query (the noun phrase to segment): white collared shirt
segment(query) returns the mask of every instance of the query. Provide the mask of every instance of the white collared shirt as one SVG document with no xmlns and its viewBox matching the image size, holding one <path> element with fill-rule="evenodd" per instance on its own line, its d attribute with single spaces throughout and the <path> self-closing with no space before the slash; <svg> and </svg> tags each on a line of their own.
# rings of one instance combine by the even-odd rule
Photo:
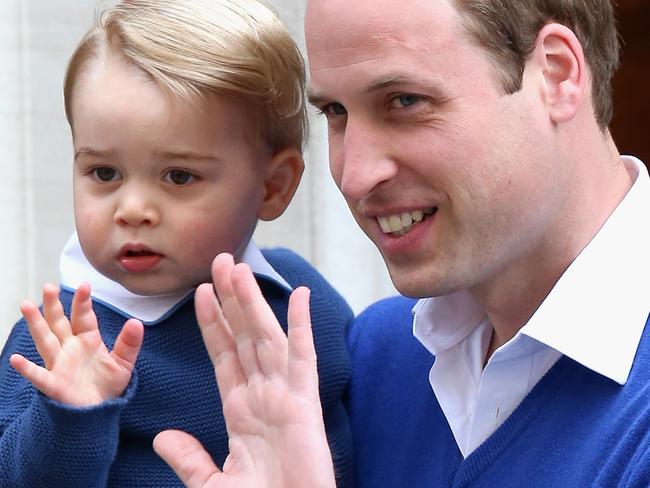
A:
<svg viewBox="0 0 650 488">
<path fill-rule="evenodd" d="M 134 317 L 139 319 L 146 325 L 152 325 L 165 319 L 189 299 L 194 294 L 194 288 L 189 288 L 185 291 L 174 294 L 155 296 L 141 296 L 132 293 L 117 283 L 98 272 L 88 261 L 83 253 L 76 233 L 74 233 L 67 242 L 61 255 L 59 265 L 61 287 L 72 291 L 77 289 L 82 282 L 88 282 L 91 286 L 91 294 L 93 298 L 126 317 Z M 292 288 L 281 275 L 274 270 L 251 239 L 244 251 L 240 261 L 248 264 L 254 274 L 264 276 L 292 291 Z"/>
<path fill-rule="evenodd" d="M 508 342 L 495 351 L 484 369 L 483 364 L 493 329 L 484 311 L 467 291 L 461 291 L 450 295 L 420 300 L 414 308 L 414 336 L 437 358 L 429 374 L 430 383 L 448 421 L 461 453 L 466 457 L 488 438 L 508 417 L 535 385 L 563 354 L 588 368 L 620 384 L 626 383 L 650 308 L 647 283 L 650 272 L 650 226 L 647 221 L 650 208 L 650 178 L 644 164 L 634 157 L 623 157 L 625 164 L 638 175 L 634 184 L 597 234 L 569 267 L 525 326 Z"/>
</svg>

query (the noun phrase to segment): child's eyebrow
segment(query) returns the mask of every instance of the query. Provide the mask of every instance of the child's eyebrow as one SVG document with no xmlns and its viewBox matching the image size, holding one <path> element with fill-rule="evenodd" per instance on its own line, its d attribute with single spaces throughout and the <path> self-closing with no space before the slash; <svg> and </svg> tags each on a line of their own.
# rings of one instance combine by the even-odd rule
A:
<svg viewBox="0 0 650 488">
<path fill-rule="evenodd" d="M 81 157 L 87 156 L 102 157 L 106 157 L 112 153 L 109 151 L 104 151 L 95 149 L 88 147 L 81 147 L 75 151 L 74 156 L 75 161 Z"/>
<path fill-rule="evenodd" d="M 218 163 L 222 161 L 220 159 L 212 155 L 202 154 L 190 151 L 165 151 L 155 154 L 162 159 L 169 160 L 201 161 L 212 163 Z"/>
<path fill-rule="evenodd" d="M 162 151 L 155 154 L 156 157 L 164 160 L 172 160 L 195 161 L 213 163 L 218 163 L 222 161 L 215 156 L 188 151 Z M 74 158 L 76 160 L 82 157 L 94 157 L 105 158 L 110 156 L 114 153 L 112 151 L 100 150 L 89 147 L 82 147 L 75 151 Z"/>
</svg>

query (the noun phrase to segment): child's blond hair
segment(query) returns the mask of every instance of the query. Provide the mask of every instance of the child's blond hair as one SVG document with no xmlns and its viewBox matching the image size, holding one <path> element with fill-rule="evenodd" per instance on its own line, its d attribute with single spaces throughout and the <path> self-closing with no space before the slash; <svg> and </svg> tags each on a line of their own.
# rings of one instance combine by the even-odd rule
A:
<svg viewBox="0 0 650 488">
<path fill-rule="evenodd" d="M 149 76 L 164 90 L 173 96 L 189 100 L 212 93 L 223 95 L 239 96 L 254 108 L 262 138 L 274 149 L 290 147 L 301 149 L 308 129 L 304 97 L 305 75 L 304 61 L 297 46 L 273 9 L 258 0 L 123 0 L 99 15 L 95 24 L 84 37 L 71 57 L 65 79 L 64 90 L 66 116 L 72 127 L 72 95 L 78 76 L 88 61 L 99 56 L 108 49 L 115 51 Z"/>
</svg>

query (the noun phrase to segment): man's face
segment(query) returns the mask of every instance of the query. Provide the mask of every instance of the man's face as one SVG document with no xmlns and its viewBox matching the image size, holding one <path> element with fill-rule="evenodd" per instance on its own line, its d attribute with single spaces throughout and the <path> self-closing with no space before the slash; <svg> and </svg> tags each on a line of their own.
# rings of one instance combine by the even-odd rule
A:
<svg viewBox="0 0 650 488">
<path fill-rule="evenodd" d="M 379 248 L 398 291 L 411 296 L 436 296 L 460 289 L 485 286 L 513 267 L 539 265 L 550 219 L 563 194 L 551 178 L 555 169 L 549 166 L 554 158 L 545 157 L 546 147 L 535 140 L 544 140 L 550 130 L 534 75 L 524 74 L 524 89 L 513 95 L 504 95 L 497 81 L 494 68 L 482 49 L 474 45 L 460 23 L 459 15 L 447 1 L 413 0 L 398 3 L 393 0 L 310 0 L 306 22 L 307 47 L 311 74 L 311 100 L 327 117 L 331 172 L 359 225 Z"/>
<path fill-rule="evenodd" d="M 254 230 L 258 208 L 263 197 L 266 160 L 270 158 L 270 152 L 254 135 L 257 131 L 246 105 L 224 97 L 208 97 L 203 103 L 184 103 L 166 96 L 157 85 L 114 54 L 104 62 L 90 65 L 75 87 L 72 112 L 75 157 L 74 168 L 74 198 L 76 226 L 84 254 L 96 269 L 134 293 L 145 295 L 158 295 L 182 292 L 210 279 L 210 263 L 219 252 L 226 251 L 239 255 Z"/>
</svg>

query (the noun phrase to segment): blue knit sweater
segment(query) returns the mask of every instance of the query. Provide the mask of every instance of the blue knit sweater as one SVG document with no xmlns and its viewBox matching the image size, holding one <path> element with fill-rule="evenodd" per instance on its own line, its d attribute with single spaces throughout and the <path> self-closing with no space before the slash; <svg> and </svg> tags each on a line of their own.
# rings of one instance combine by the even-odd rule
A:
<svg viewBox="0 0 650 488">
<path fill-rule="evenodd" d="M 159 431 L 172 428 L 184 430 L 196 436 L 221 467 L 228 453 L 228 441 L 212 366 L 202 341 L 193 308 L 193 300 L 189 300 L 167 319 L 145 329 L 144 341 L 131 382 L 122 397 L 91 408 L 72 408 L 52 401 L 39 393 L 8 365 L 10 354 L 18 352 L 42 365 L 23 320 L 16 324 L 0 358 L 0 486 L 25 488 L 154 487 L 160 488 L 182 486 L 176 476 L 152 450 L 152 440 Z M 349 374 L 349 361 L 345 347 L 345 332 L 353 314 L 340 296 L 310 265 L 289 250 L 264 251 L 265 259 L 294 287 L 305 285 L 311 288 L 311 312 L 317 353 L 321 396 L 327 432 L 340 486 L 351 486 L 352 454 L 349 427 L 341 399 Z M 268 279 L 257 278 L 264 294 L 285 330 L 289 292 Z M 102 335 L 110 350 L 125 319 L 101 304 L 94 304 Z M 60 294 L 65 310 L 69 312 L 72 295 L 65 291 Z"/>
<path fill-rule="evenodd" d="M 574 488 L 650 487 L 650 321 L 649 317 L 628 382 L 623 387 L 563 356 L 534 388 L 505 423 L 467 458 L 462 458 L 447 422 L 428 383 L 428 372 L 434 359 L 412 335 L 412 308 L 414 301 L 399 297 L 385 300 L 372 306 L 355 320 L 349 336 L 352 371 L 347 401 L 355 449 L 355 478 L 358 487 L 386 488 L 449 487 L 513 487 Z"/>
</svg>

